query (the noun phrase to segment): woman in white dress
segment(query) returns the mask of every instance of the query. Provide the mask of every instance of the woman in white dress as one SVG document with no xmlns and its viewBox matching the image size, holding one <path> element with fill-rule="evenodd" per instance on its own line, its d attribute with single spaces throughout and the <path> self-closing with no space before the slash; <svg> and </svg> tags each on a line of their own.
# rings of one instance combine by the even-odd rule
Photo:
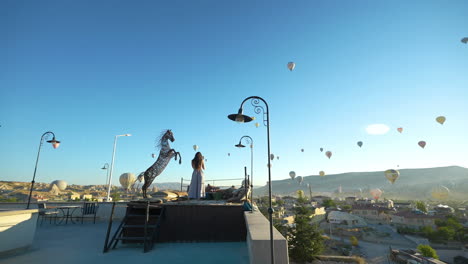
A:
<svg viewBox="0 0 468 264">
<path fill-rule="evenodd" d="M 205 168 L 203 155 L 199 152 L 197 152 L 194 158 L 191 163 L 194 170 L 192 174 L 192 177 L 188 195 L 189 199 L 197 199 L 204 198 L 205 196 L 204 177 L 204 173 L 203 171 Z"/>
</svg>

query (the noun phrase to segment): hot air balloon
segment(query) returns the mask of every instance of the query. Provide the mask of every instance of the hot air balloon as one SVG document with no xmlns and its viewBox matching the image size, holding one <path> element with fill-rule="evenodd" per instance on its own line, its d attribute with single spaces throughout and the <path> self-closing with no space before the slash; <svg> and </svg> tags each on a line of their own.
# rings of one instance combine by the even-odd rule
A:
<svg viewBox="0 0 468 264">
<path fill-rule="evenodd" d="M 443 125 L 446 120 L 447 119 L 443 116 L 438 116 L 436 119 L 436 121 L 442 125 Z"/>
<path fill-rule="evenodd" d="M 425 148 L 426 144 L 426 142 L 424 141 L 419 141 L 418 144 L 421 148 Z"/>
<path fill-rule="evenodd" d="M 230 156 L 230 153 L 228 153 L 228 156 Z"/>
<path fill-rule="evenodd" d="M 304 149 L 301 149 L 301 152 L 304 152 Z"/>
<path fill-rule="evenodd" d="M 392 184 L 396 181 L 400 174 L 399 175 L 399 171 L 393 169 L 389 169 L 385 171 L 385 176 Z"/>
<path fill-rule="evenodd" d="M 461 42 L 465 44 L 467 44 L 468 42 L 468 37 L 465 37 L 461 39 Z"/>
<path fill-rule="evenodd" d="M 119 181 L 123 188 L 127 191 L 128 191 L 135 181 L 136 179 L 134 174 L 132 173 L 125 173 L 120 176 Z"/>
<path fill-rule="evenodd" d="M 270 159 L 273 160 L 274 160 L 275 156 L 274 154 L 270 154 Z"/>
<path fill-rule="evenodd" d="M 258 123 L 259 122 L 255 123 L 256 128 L 257 128 L 261 125 Z"/>
<path fill-rule="evenodd" d="M 293 62 L 288 62 L 287 67 L 290 71 L 294 70 L 295 66 L 295 63 Z"/>
<path fill-rule="evenodd" d="M 197 145 L 193 145 L 194 152 L 195 151 L 199 150 L 198 149 L 198 146 Z"/>
<path fill-rule="evenodd" d="M 440 185 L 438 186 L 433 188 L 431 193 L 432 197 L 439 200 L 443 200 L 447 199 L 450 193 L 450 191 L 447 187 Z"/>
<path fill-rule="evenodd" d="M 296 179 L 297 182 L 301 185 L 303 181 L 303 177 L 301 176 L 297 176 Z"/>
<path fill-rule="evenodd" d="M 279 156 L 277 156 L 277 160 L 279 160 Z"/>
<path fill-rule="evenodd" d="M 330 151 L 326 151 L 325 155 L 330 159 L 332 155 L 332 152 Z"/>
<path fill-rule="evenodd" d="M 320 148 L 320 152 L 323 152 L 323 148 Z"/>
<path fill-rule="evenodd" d="M 151 154 L 152 158 L 155 158 L 155 154 L 153 153 Z"/>
<path fill-rule="evenodd" d="M 381 195 L 383 192 L 383 191 L 377 188 L 376 189 L 372 189 L 371 188 L 370 193 L 374 199 L 379 199 Z"/>
<path fill-rule="evenodd" d="M 403 129 L 404 128 L 400 127 L 396 129 L 398 130 L 397 131 L 400 133 L 402 133 Z"/>
<path fill-rule="evenodd" d="M 293 179 L 296 177 L 296 173 L 294 171 L 290 171 L 289 173 L 289 177 L 290 175 L 291 179 L 295 180 Z"/>
<path fill-rule="evenodd" d="M 362 141 L 358 141 L 357 144 L 359 147 L 362 147 L 363 143 Z"/>
<path fill-rule="evenodd" d="M 325 172 L 324 171 L 320 171 L 319 174 L 319 175 L 323 177 L 324 175 L 325 177 Z"/>
</svg>

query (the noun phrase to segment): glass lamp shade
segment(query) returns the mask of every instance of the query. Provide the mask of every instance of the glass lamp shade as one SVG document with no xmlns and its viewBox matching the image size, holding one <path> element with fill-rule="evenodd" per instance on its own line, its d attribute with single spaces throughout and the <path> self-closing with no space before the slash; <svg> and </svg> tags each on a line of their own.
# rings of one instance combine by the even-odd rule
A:
<svg viewBox="0 0 468 264">
<path fill-rule="evenodd" d="M 52 144 L 53 148 L 56 149 L 59 147 L 60 143 L 60 141 L 57 141 L 55 138 L 55 137 L 51 140 L 47 141 L 47 142 Z"/>
</svg>

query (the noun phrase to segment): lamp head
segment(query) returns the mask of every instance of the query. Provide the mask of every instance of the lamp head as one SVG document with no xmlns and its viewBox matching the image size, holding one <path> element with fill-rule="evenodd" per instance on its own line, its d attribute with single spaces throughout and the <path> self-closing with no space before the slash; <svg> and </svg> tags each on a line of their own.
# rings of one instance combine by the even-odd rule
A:
<svg viewBox="0 0 468 264">
<path fill-rule="evenodd" d="M 237 114 L 234 114 L 228 115 L 228 118 L 233 121 L 241 123 L 245 123 L 249 122 L 253 120 L 251 117 L 244 115 L 243 114 L 243 110 L 244 109 L 240 108 Z"/>
<path fill-rule="evenodd" d="M 101 169 L 106 170 L 108 168 L 104 165 Z"/>
<path fill-rule="evenodd" d="M 56 149 L 59 147 L 60 143 L 60 141 L 57 141 L 54 136 L 52 140 L 48 140 L 47 142 L 52 144 L 53 148 Z"/>
<path fill-rule="evenodd" d="M 239 142 L 239 144 L 236 144 L 235 147 L 242 148 L 244 148 L 246 146 L 240 143 L 242 142 Z"/>
</svg>

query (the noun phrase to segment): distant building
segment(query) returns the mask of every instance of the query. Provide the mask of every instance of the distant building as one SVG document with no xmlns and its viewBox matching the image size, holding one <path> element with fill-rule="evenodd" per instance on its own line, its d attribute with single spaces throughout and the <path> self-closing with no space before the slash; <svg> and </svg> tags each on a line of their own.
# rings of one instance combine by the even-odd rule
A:
<svg viewBox="0 0 468 264">
<path fill-rule="evenodd" d="M 313 196 L 311 200 L 314 202 L 316 202 L 320 204 L 322 204 L 324 201 L 331 200 L 331 197 L 325 196 Z"/>
<path fill-rule="evenodd" d="M 90 194 L 83 194 L 82 197 L 83 201 L 84 200 L 86 199 L 91 200 L 93 196 Z"/>
<path fill-rule="evenodd" d="M 399 263 L 405 263 L 424 264 L 447 264 L 444 262 L 436 259 L 425 257 L 418 252 L 413 250 L 408 249 L 406 250 L 391 250 L 390 253 L 390 257 L 394 262 Z"/>
<path fill-rule="evenodd" d="M 435 212 L 435 215 L 438 215 L 445 216 L 454 214 L 455 210 L 451 207 L 447 205 L 445 205 L 439 204 L 433 208 Z"/>
<path fill-rule="evenodd" d="M 79 194 L 74 193 L 70 195 L 69 199 L 71 200 L 75 200 L 80 199 L 80 194 Z"/>
<path fill-rule="evenodd" d="M 377 206 L 372 204 L 367 204 L 369 205 L 353 205 L 352 210 L 352 214 L 355 215 L 359 216 L 363 218 L 367 221 L 373 223 L 385 223 L 389 224 L 391 221 L 391 215 L 395 211 L 386 207 Z"/>
<path fill-rule="evenodd" d="M 351 205 L 352 205 L 356 202 L 357 198 L 357 197 L 352 196 L 350 197 L 346 197 L 345 200 L 346 204 Z"/>
<path fill-rule="evenodd" d="M 412 203 L 410 202 L 394 202 L 394 207 L 397 209 L 413 209 L 414 207 Z"/>
<path fill-rule="evenodd" d="M 364 199 L 359 199 L 355 201 L 355 204 L 358 205 L 367 205 L 374 204 L 375 202 L 375 201 L 371 199 L 363 198 Z"/>
<path fill-rule="evenodd" d="M 332 211 L 328 213 L 327 219 L 329 223 L 336 224 L 345 225 L 349 227 L 360 227 L 367 226 L 367 225 L 366 221 L 362 218 L 356 215 L 350 214 L 345 212 L 337 211 Z"/>
<path fill-rule="evenodd" d="M 430 226 L 436 229 L 435 220 L 439 219 L 443 219 L 443 217 L 439 216 L 425 214 L 419 211 L 402 211 L 396 213 L 391 216 L 392 224 L 398 226 L 409 227 L 418 229 L 418 228 L 426 226 Z"/>
<path fill-rule="evenodd" d="M 385 207 L 390 209 L 393 208 L 394 208 L 394 204 L 392 200 L 388 200 L 386 199 L 382 201 L 375 202 L 374 205 L 381 207 Z"/>
</svg>

